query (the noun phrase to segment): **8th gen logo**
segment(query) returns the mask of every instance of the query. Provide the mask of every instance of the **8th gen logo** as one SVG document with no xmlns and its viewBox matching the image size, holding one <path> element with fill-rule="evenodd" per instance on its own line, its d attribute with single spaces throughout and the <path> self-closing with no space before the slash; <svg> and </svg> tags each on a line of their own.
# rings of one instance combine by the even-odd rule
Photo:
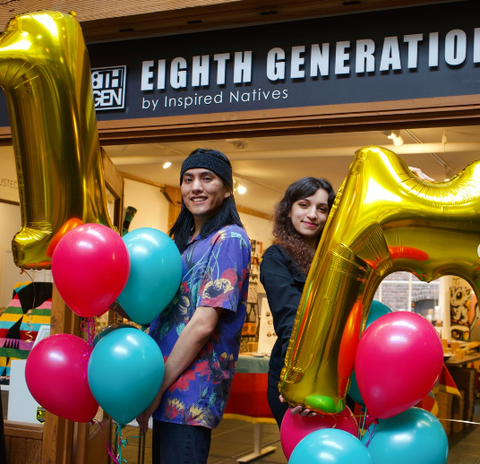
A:
<svg viewBox="0 0 480 464">
<path fill-rule="evenodd" d="M 114 66 L 116 67 L 94 68 L 91 69 L 92 85 L 96 111 L 107 110 L 124 109 L 125 105 L 126 77 L 126 66 Z"/>
</svg>

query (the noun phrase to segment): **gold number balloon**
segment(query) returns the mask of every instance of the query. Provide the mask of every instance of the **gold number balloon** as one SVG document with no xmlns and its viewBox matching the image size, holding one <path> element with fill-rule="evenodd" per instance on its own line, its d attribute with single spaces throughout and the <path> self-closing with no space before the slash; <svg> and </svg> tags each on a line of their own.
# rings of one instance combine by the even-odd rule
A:
<svg viewBox="0 0 480 464">
<path fill-rule="evenodd" d="M 475 162 L 448 182 L 433 183 L 421 180 L 410 171 L 404 162 L 391 151 L 373 146 L 359 149 L 337 197 L 310 270 L 298 310 L 279 385 L 280 391 L 289 403 L 329 414 L 335 414 L 344 408 L 359 337 L 375 292 L 384 277 L 395 271 L 409 271 L 422 280 L 429 282 L 444 275 L 456 275 L 462 277 L 472 285 L 479 298 L 480 291 L 480 161 Z"/>
<path fill-rule="evenodd" d="M 0 85 L 5 92 L 10 119 L 13 144 L 16 161 L 21 210 L 22 226 L 12 241 L 14 260 L 17 267 L 40 269 L 50 267 L 51 258 L 46 252 L 53 238 L 70 219 L 86 223 L 99 223 L 112 226 L 108 213 L 101 155 L 92 92 L 89 59 L 80 26 L 73 14 L 46 11 L 16 16 L 7 25 L 5 31 L 0 37 Z"/>
</svg>

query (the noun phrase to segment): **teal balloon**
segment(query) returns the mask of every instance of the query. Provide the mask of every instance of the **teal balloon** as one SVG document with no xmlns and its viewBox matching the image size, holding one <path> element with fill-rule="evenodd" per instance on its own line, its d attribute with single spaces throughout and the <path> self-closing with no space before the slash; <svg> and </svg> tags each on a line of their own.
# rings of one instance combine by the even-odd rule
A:
<svg viewBox="0 0 480 464">
<path fill-rule="evenodd" d="M 369 452 L 359 439 L 347 432 L 337 429 L 323 429 L 312 432 L 300 441 L 294 449 L 289 459 L 288 464 L 375 464 Z"/>
<path fill-rule="evenodd" d="M 369 327 L 370 324 L 382 316 L 387 314 L 393 312 L 389 307 L 379 301 L 373 300 L 370 307 L 366 323 L 365 329 Z"/>
<path fill-rule="evenodd" d="M 109 326 L 108 326 L 101 330 L 96 334 L 94 338 L 93 343 L 94 346 L 104 337 L 108 334 L 115 330 L 122 328 L 130 328 L 137 329 L 134 325 L 127 323 L 114 323 Z"/>
<path fill-rule="evenodd" d="M 378 425 L 372 424 L 362 438 L 362 442 L 366 444 L 373 433 L 368 449 L 372 457 L 374 464 L 446 464 L 448 456 L 448 440 L 444 428 L 437 418 L 430 413 L 420 408 L 411 408 L 404 412 L 387 419 L 380 419 Z"/>
<path fill-rule="evenodd" d="M 365 329 L 373 322 L 382 316 L 387 314 L 393 312 L 389 307 L 379 301 L 373 300 L 371 304 L 366 323 Z M 350 378 L 351 382 L 350 388 L 348 394 L 357 404 L 364 405 L 364 402 L 359 391 L 357 382 L 355 372 L 353 372 Z"/>
<path fill-rule="evenodd" d="M 356 378 L 355 372 L 352 372 L 350 379 L 351 381 L 350 387 L 348 393 L 348 394 L 352 399 L 356 403 L 361 405 L 364 406 L 364 402 L 362 397 L 359 391 L 358 384 Z"/>
<path fill-rule="evenodd" d="M 102 337 L 94 347 L 89 360 L 87 373 L 90 389 L 96 401 L 117 423 L 125 425 L 133 420 L 149 406 L 159 391 L 164 375 L 164 363 L 162 353 L 156 342 L 148 335 L 140 330 L 132 328 L 119 328 Z"/>
<path fill-rule="evenodd" d="M 127 233 L 123 238 L 130 257 L 131 268 L 127 283 L 117 300 L 130 319 L 137 324 L 146 325 L 153 321 L 166 307 L 174 297 L 180 285 L 182 274 L 182 263 L 179 251 L 172 239 L 167 235 L 159 230 L 151 228 L 140 228 Z"/>
</svg>

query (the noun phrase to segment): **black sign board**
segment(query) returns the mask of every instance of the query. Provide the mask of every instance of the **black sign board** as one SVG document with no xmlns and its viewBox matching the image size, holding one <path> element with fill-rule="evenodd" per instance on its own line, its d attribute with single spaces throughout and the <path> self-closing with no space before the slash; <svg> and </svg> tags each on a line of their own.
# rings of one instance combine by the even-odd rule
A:
<svg viewBox="0 0 480 464">
<path fill-rule="evenodd" d="M 287 108 L 480 94 L 480 4 L 477 0 L 437 5 L 315 19 L 277 24 L 92 45 L 88 47 L 91 61 L 94 96 L 98 120 L 114 120 Z M 0 126 L 8 125 L 3 94 L 0 103 Z"/>
</svg>

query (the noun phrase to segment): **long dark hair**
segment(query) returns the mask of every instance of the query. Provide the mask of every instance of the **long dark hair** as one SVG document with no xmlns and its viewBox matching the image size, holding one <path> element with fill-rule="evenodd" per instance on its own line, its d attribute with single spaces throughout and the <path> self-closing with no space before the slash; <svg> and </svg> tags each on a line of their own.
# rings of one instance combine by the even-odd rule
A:
<svg viewBox="0 0 480 464">
<path fill-rule="evenodd" d="M 293 183 L 288 187 L 283 197 L 276 206 L 274 213 L 274 221 L 273 234 L 275 241 L 290 254 L 303 272 L 307 274 L 312 262 L 315 252 L 305 241 L 300 233 L 294 228 L 290 215 L 293 204 L 297 201 L 314 195 L 317 190 L 322 189 L 326 191 L 328 195 L 328 203 L 329 211 L 332 207 L 335 199 L 335 193 L 329 182 L 323 178 L 305 177 Z M 318 237 L 317 245 L 320 240 L 321 232 Z"/>
<path fill-rule="evenodd" d="M 227 225 L 231 225 L 235 224 L 243 228 L 237 209 L 233 193 L 233 185 L 227 183 L 221 178 L 223 184 L 232 194 L 223 201 L 220 211 L 204 223 L 199 234 L 201 238 L 205 237 Z M 182 203 L 181 210 L 177 219 L 168 234 L 172 237 L 181 254 L 186 247 L 191 236 L 194 231 L 194 217 L 186 207 L 182 198 Z M 230 162 L 224 154 L 216 150 L 210 150 L 196 149 L 189 156 L 200 152 L 223 159 L 227 164 L 231 166 Z"/>
</svg>

